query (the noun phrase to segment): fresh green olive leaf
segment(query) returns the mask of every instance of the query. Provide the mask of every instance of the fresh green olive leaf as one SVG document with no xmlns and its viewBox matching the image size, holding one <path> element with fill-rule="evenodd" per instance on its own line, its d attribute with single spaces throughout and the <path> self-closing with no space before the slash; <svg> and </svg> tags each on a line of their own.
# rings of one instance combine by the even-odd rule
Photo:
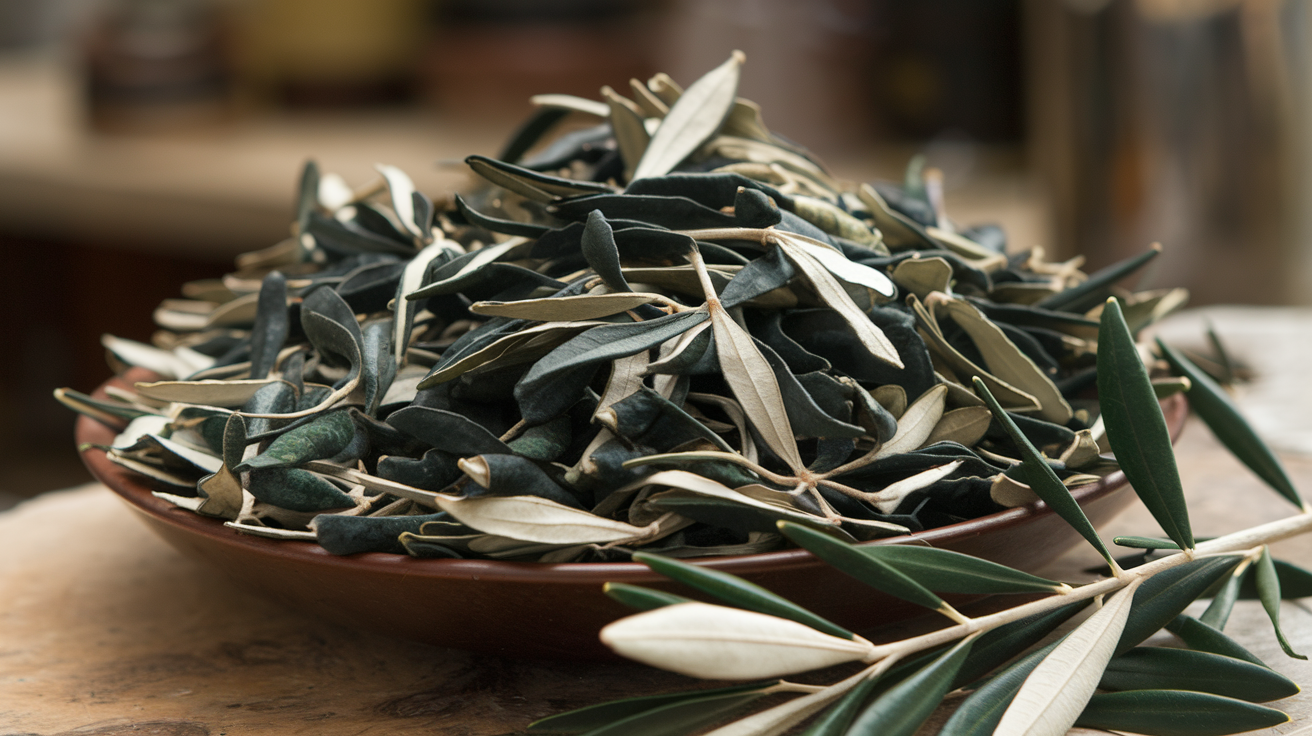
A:
<svg viewBox="0 0 1312 736">
<path fill-rule="evenodd" d="M 995 733 L 1003 735 L 1033 733 L 1063 734 L 1075 721 L 1094 692 L 1126 624 L 1139 582 L 1137 579 L 1109 599 L 1100 609 L 1064 638 L 1031 672 L 1002 716 Z"/>
<path fill-rule="evenodd" d="M 853 689 L 859 689 L 865 678 L 859 673 L 828 687 L 788 701 L 717 728 L 704 736 L 779 736 L 793 731 L 794 727 L 808 719 Z"/>
<path fill-rule="evenodd" d="M 858 685 L 849 690 L 835 706 L 823 714 L 803 732 L 801 736 L 843 736 L 878 686 L 884 681 L 880 676 L 864 677 Z"/>
<path fill-rule="evenodd" d="M 779 684 L 779 680 L 768 680 L 723 688 L 688 691 L 616 700 L 580 709 L 538 720 L 528 726 L 527 733 L 571 733 L 590 732 L 596 729 L 673 704 L 723 696 L 741 695 L 766 691 Z"/>
<path fill-rule="evenodd" d="M 1261 555 L 1254 567 L 1254 579 L 1259 599 L 1271 622 L 1279 644 L 1287 656 L 1306 661 L 1306 656 L 1294 652 L 1281 629 L 1280 621 L 1281 584 L 1268 548 L 1264 547 Z"/>
<path fill-rule="evenodd" d="M 962 665 L 953 684 L 954 688 L 969 686 L 973 683 L 1037 644 L 1060 626 L 1089 605 L 1089 601 L 1082 600 L 1039 613 L 998 627 L 984 633 L 976 640 L 967 659 Z"/>
<path fill-rule="evenodd" d="M 1054 642 L 1023 657 L 1000 672 L 968 696 L 958 707 L 939 732 L 939 736 L 991 736 L 1027 678 L 1045 657 L 1056 647 L 1058 642 Z"/>
<path fill-rule="evenodd" d="M 905 545 L 868 545 L 857 548 L 860 553 L 900 572 L 931 590 L 946 593 L 971 594 L 990 594 L 1036 592 L 1066 592 L 1067 586 L 1002 565 L 965 554 L 943 549 Z"/>
<path fill-rule="evenodd" d="M 654 571 L 734 606 L 795 621 L 827 634 L 848 639 L 855 638 L 852 633 L 754 584 L 732 575 L 710 568 L 691 564 L 649 553 L 634 553 L 633 560 L 645 564 Z"/>
<path fill-rule="evenodd" d="M 1190 604 L 1235 567 L 1242 559 L 1237 556 L 1216 556 L 1196 559 L 1153 575 L 1141 585 L 1135 595 L 1134 604 L 1116 651 L 1118 655 L 1139 644 L 1165 626 Z"/>
<path fill-rule="evenodd" d="M 1121 279 L 1137 270 L 1161 253 L 1161 247 L 1157 246 L 1141 254 L 1131 257 L 1100 270 L 1081 283 L 1039 301 L 1034 306 L 1041 309 L 1083 313 L 1104 299 L 1108 288 Z"/>
<path fill-rule="evenodd" d="M 1222 696 L 1179 690 L 1152 689 L 1093 695 L 1075 724 L 1079 727 L 1130 732 L 1155 736 L 1218 736 L 1273 727 L 1290 721 L 1290 717 L 1281 711 Z"/>
<path fill-rule="evenodd" d="M 1273 559 L 1273 564 L 1280 586 L 1282 599 L 1291 599 L 1312 596 L 1312 572 L 1282 560 Z M 1252 600 L 1260 597 L 1251 575 L 1244 579 L 1239 592 L 1239 599 L 1244 600 Z"/>
<path fill-rule="evenodd" d="M 1170 621 L 1165 628 L 1180 638 L 1190 649 L 1217 654 L 1265 666 L 1262 661 L 1242 646 L 1219 631 L 1187 615 L 1181 614 Z"/>
<path fill-rule="evenodd" d="M 1113 542 L 1117 545 L 1136 549 L 1155 550 L 1179 550 L 1180 548 L 1178 544 L 1171 540 L 1162 538 L 1131 536 L 1119 536 L 1113 538 Z"/>
<path fill-rule="evenodd" d="M 692 599 L 665 592 L 639 586 L 620 583 L 606 583 L 603 588 L 603 592 L 611 598 L 628 606 L 642 610 L 648 610 L 688 602 Z"/>
<path fill-rule="evenodd" d="M 1235 570 L 1214 595 L 1212 601 L 1199 619 L 1203 623 L 1219 631 L 1223 631 L 1235 602 L 1238 598 L 1242 582 L 1249 571 L 1249 567 L 1245 566 Z"/>
<path fill-rule="evenodd" d="M 880 559 L 878 555 L 868 555 L 860 548 L 842 542 L 828 535 L 803 526 L 784 521 L 779 523 L 779 529 L 791 540 L 842 572 L 882 592 L 941 613 L 958 621 L 962 620 L 960 614 L 920 582 Z"/>
<path fill-rule="evenodd" d="M 1192 548 L 1194 544 L 1182 488 L 1169 433 L 1150 380 L 1117 302 L 1109 299 L 1103 311 L 1098 342 L 1098 378 L 1099 404 L 1108 440 L 1119 464 L 1131 486 L 1169 537 L 1183 548 Z"/>
<path fill-rule="evenodd" d="M 792 620 L 755 612 L 696 602 L 689 602 L 648 611 L 619 620 L 603 628 L 600 635 L 602 641 L 622 656 L 653 666 L 691 676 L 709 679 L 739 679 L 780 676 L 849 662 L 860 661 L 872 651 L 873 645 L 864 639 L 833 636 Z"/>
<path fill-rule="evenodd" d="M 1002 425 L 1015 444 L 1022 450 L 1021 478 L 1048 506 L 1081 534 L 1115 570 L 1115 561 L 1079 505 L 1045 459 L 1016 425 L 1010 416 L 1001 406 L 980 378 L 976 377 L 974 381 L 975 390 L 987 403 L 994 416 Z"/>
<path fill-rule="evenodd" d="M 1279 460 L 1266 444 L 1260 439 L 1221 386 L 1185 356 L 1158 339 L 1157 344 L 1163 355 L 1176 372 L 1188 378 L 1192 385 L 1188 394 L 1190 406 L 1209 427 L 1220 442 L 1261 479 L 1296 506 L 1303 509 L 1307 507 Z"/>
<path fill-rule="evenodd" d="M 587 732 L 589 736 L 679 736 L 723 720 L 768 694 L 757 689 L 743 692 L 718 695 L 714 694 L 685 700 L 657 707 Z"/>
<path fill-rule="evenodd" d="M 1100 689 L 1121 691 L 1134 690 L 1189 690 L 1256 702 L 1265 702 L 1291 696 L 1301 691 L 1296 683 L 1271 669 L 1242 660 L 1206 652 L 1160 647 L 1136 647 L 1111 660 L 1100 684 Z"/>
<path fill-rule="evenodd" d="M 950 689 L 976 638 L 972 636 L 966 638 L 922 669 L 886 691 L 860 713 L 847 731 L 850 736 L 912 736 L 929 717 Z"/>
<path fill-rule="evenodd" d="M 651 141 L 633 173 L 632 180 L 663 175 L 671 171 L 715 134 L 731 110 L 735 100 L 740 68 L 746 56 L 736 50 L 730 59 L 689 86 L 672 105 L 653 135 Z"/>
</svg>

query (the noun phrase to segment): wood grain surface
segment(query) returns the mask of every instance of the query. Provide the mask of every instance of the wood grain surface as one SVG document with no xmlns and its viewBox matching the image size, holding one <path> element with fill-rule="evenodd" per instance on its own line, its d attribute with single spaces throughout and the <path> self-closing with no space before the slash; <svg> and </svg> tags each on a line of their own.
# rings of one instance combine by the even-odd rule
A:
<svg viewBox="0 0 1312 736">
<path fill-rule="evenodd" d="M 483 657 L 396 640 L 362 620 L 355 630 L 315 621 L 251 596 L 181 556 L 152 536 L 107 489 L 93 485 L 41 497 L 0 515 L 0 736 L 119 736 L 237 736 L 243 734 L 441 734 L 445 736 L 488 736 L 517 733 L 536 718 L 606 699 L 702 686 L 696 681 L 634 665 L 564 664 Z M 1286 515 L 1292 508 L 1263 487 L 1219 447 L 1206 428 L 1192 420 L 1178 448 L 1198 536 L 1210 536 Z M 1240 602 L 1226 631 L 1276 668 L 1305 686 L 1312 685 L 1312 665 L 1283 656 L 1258 605 Z M 1281 618 L 1296 648 L 1312 652 L 1312 612 L 1301 601 L 1285 602 Z M 1287 735 L 1312 729 L 1312 698 L 1301 695 L 1273 704 L 1292 714 L 1292 722 L 1265 733 Z M 1109 534 L 1160 534 L 1150 516 L 1137 505 L 1103 530 Z M 1078 580 L 1097 558 L 1081 549 L 1061 558 L 1048 573 Z M 1312 566 L 1312 537 L 1277 544 L 1276 556 Z M 1289 457 L 1286 464 L 1300 486 L 1312 490 L 1312 460 Z"/>
</svg>

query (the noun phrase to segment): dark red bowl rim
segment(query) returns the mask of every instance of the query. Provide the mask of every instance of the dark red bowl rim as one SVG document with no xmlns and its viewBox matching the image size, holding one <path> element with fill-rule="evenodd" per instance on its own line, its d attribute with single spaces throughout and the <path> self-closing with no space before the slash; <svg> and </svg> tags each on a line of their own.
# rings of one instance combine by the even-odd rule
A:
<svg viewBox="0 0 1312 736">
<path fill-rule="evenodd" d="M 308 563 L 366 570 L 391 571 L 432 579 L 455 578 L 539 583 L 646 582 L 662 579 L 641 563 L 572 563 L 556 564 L 486 560 L 421 559 L 390 553 L 364 553 L 348 556 L 334 556 L 314 542 L 257 537 L 226 528 L 221 520 L 195 514 L 156 497 L 131 472 L 109 461 L 103 451 L 86 445 L 108 445 L 117 431 L 89 417 L 79 416 L 74 434 L 84 462 L 92 475 L 149 518 L 202 537 L 215 544 Z M 919 544 L 940 547 L 953 540 L 984 535 L 1054 513 L 1041 501 L 973 519 L 912 534 L 880 539 L 863 544 Z M 799 548 L 772 552 L 696 560 L 696 564 L 740 575 L 767 569 L 775 570 L 816 565 L 819 561 L 810 553 Z M 1099 481 L 1073 490 L 1073 496 L 1082 505 L 1108 495 L 1126 482 L 1122 471 L 1115 471 Z M 1173 442 L 1179 437 L 1190 409 L 1182 393 L 1162 399 L 1162 406 Z M 131 370 L 125 376 L 111 379 L 94 394 L 103 397 L 106 385 L 130 386 L 135 375 Z"/>
</svg>

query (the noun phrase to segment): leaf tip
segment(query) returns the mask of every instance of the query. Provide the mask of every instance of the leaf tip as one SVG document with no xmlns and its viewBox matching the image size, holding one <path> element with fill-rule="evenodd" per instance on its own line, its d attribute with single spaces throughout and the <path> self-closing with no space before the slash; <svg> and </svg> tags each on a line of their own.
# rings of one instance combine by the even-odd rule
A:
<svg viewBox="0 0 1312 736">
<path fill-rule="evenodd" d="M 736 49 L 731 53 L 731 58 L 739 65 L 744 64 L 746 60 L 746 56 L 744 52 L 740 50 Z"/>
</svg>

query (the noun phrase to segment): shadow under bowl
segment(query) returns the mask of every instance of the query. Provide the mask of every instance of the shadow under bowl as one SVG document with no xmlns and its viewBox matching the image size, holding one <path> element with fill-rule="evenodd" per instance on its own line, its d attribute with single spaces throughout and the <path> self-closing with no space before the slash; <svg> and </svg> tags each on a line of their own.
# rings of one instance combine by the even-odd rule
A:
<svg viewBox="0 0 1312 736">
<path fill-rule="evenodd" d="M 700 598 L 637 563 L 552 564 L 482 560 L 420 559 L 385 552 L 336 557 L 314 543 L 253 537 L 225 527 L 222 520 L 201 516 L 154 497 L 145 479 L 113 463 L 99 449 L 85 449 L 81 457 L 92 474 L 121 497 L 154 532 L 185 555 L 214 566 L 242 588 L 301 612 L 347 626 L 445 647 L 513 657 L 580 660 L 616 659 L 596 637 L 600 627 L 634 612 L 601 592 L 605 582 L 638 584 Z M 743 577 L 851 630 L 864 631 L 924 614 L 926 610 L 861 585 L 804 550 L 794 549 L 752 555 L 710 558 L 696 563 Z M 1040 569 L 1082 540 L 1077 532 L 1041 502 L 922 532 L 877 540 L 865 544 L 919 544 L 961 552 L 1030 572 Z M 1135 498 L 1119 470 L 1096 482 L 1072 492 L 1095 527 L 1109 520 Z M 112 443 L 116 431 L 83 415 L 74 429 L 77 445 Z M 1189 412 L 1186 400 L 1178 394 L 1161 402 L 1173 440 L 1179 436 Z M 104 384 L 130 388 L 129 382 L 117 377 Z"/>
</svg>

